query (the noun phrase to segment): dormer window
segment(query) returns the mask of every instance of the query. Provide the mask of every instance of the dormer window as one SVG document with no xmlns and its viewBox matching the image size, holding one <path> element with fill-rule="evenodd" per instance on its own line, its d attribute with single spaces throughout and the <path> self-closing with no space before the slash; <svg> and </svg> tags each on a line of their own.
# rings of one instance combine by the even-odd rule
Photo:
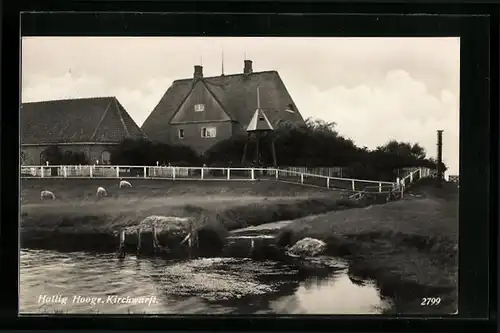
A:
<svg viewBox="0 0 500 333">
<path fill-rule="evenodd" d="M 197 112 L 203 112 L 204 110 L 204 104 L 195 104 L 194 107 L 194 111 Z"/>
<path fill-rule="evenodd" d="M 293 105 L 292 104 L 288 104 L 285 110 L 286 111 L 292 113 L 296 112 L 295 111 L 295 109 Z"/>
</svg>

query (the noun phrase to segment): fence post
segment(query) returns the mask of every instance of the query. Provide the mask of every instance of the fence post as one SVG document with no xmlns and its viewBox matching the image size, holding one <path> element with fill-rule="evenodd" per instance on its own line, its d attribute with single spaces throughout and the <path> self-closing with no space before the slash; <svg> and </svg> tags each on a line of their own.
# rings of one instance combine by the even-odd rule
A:
<svg viewBox="0 0 500 333">
<path fill-rule="evenodd" d="M 120 232 L 119 241 L 119 245 L 118 252 L 117 254 L 119 258 L 124 258 L 126 254 L 125 249 L 125 231 L 123 228 Z"/>
<path fill-rule="evenodd" d="M 41 171 L 41 178 L 44 178 L 44 167 L 42 166 L 40 167 Z"/>
<path fill-rule="evenodd" d="M 255 180 L 255 175 L 254 168 L 251 168 L 251 180 Z"/>
<path fill-rule="evenodd" d="M 382 191 L 382 184 L 383 183 L 379 182 L 379 193 L 383 192 Z"/>
<path fill-rule="evenodd" d="M 410 172 L 410 183 L 414 182 L 413 181 L 413 172 Z"/>
<path fill-rule="evenodd" d="M 67 178 L 67 167 L 65 166 L 63 166 L 63 172 L 64 178 Z"/>
<path fill-rule="evenodd" d="M 116 177 L 119 178 L 119 168 L 120 170 L 119 166 L 116 166 Z"/>
<path fill-rule="evenodd" d="M 137 246 L 136 255 L 139 256 L 141 254 L 142 238 L 141 230 L 138 226 L 137 231 Z"/>
<path fill-rule="evenodd" d="M 143 178 L 147 178 L 147 168 L 145 165 L 143 168 Z"/>
<path fill-rule="evenodd" d="M 275 169 L 275 178 L 278 179 L 279 177 L 279 170 L 277 169 Z"/>
<path fill-rule="evenodd" d="M 175 180 L 176 176 L 176 171 L 175 173 L 176 168 L 174 167 L 172 167 L 172 179 Z"/>
<path fill-rule="evenodd" d="M 227 180 L 230 180 L 230 170 L 232 169 L 228 168 L 227 171 Z"/>
<path fill-rule="evenodd" d="M 201 171 L 201 180 L 205 179 L 204 178 L 204 169 L 202 166 Z"/>
<path fill-rule="evenodd" d="M 327 177 L 327 187 L 329 190 L 330 186 L 330 179 L 331 178 Z"/>
<path fill-rule="evenodd" d="M 158 251 L 159 247 L 158 237 L 156 227 L 154 224 L 152 227 L 152 232 L 153 250 L 155 254 Z"/>
<path fill-rule="evenodd" d="M 90 171 L 90 176 L 92 179 L 93 175 L 93 167 L 91 164 L 89 171 L 90 169 L 89 173 Z"/>
<path fill-rule="evenodd" d="M 353 191 L 355 191 L 356 190 L 355 185 L 355 181 L 354 180 L 355 179 L 351 180 L 351 186 Z"/>
<path fill-rule="evenodd" d="M 304 178 L 303 173 L 300 174 L 301 178 L 300 176 L 301 180 L 301 184 L 303 184 L 304 180 Z"/>
</svg>

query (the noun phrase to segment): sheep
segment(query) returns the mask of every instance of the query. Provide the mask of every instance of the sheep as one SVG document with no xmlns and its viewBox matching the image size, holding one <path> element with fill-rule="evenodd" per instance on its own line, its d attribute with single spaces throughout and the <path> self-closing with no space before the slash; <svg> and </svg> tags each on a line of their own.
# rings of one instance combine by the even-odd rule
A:
<svg viewBox="0 0 500 333">
<path fill-rule="evenodd" d="M 120 188 L 125 187 L 132 187 L 131 183 L 127 181 L 123 180 L 121 180 L 119 186 Z"/>
<path fill-rule="evenodd" d="M 41 190 L 41 200 L 42 200 L 48 199 L 55 200 L 56 197 L 55 196 L 53 192 L 47 190 L 43 190 L 42 192 Z"/>
<path fill-rule="evenodd" d="M 97 190 L 97 195 L 98 197 L 102 197 L 107 196 L 107 192 L 106 192 L 105 188 L 101 187 L 98 187 Z"/>
</svg>

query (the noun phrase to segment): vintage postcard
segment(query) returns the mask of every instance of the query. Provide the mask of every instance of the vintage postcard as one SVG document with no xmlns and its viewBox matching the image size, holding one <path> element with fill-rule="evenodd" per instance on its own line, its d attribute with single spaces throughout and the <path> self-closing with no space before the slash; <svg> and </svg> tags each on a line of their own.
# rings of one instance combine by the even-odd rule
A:
<svg viewBox="0 0 500 333">
<path fill-rule="evenodd" d="M 115 37 L 27 37 L 22 39 L 22 101 L 20 107 L 21 130 L 20 313 L 150 314 L 455 314 L 458 310 L 459 79 L 460 38 L 443 38 Z"/>
</svg>

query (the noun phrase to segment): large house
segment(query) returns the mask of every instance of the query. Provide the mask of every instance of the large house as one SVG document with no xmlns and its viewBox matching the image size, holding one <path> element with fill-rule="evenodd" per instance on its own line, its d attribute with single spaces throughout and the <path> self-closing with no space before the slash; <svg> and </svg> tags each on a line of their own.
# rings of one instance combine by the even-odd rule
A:
<svg viewBox="0 0 500 333">
<path fill-rule="evenodd" d="M 47 161 L 45 151 L 49 148 L 55 146 L 59 147 L 63 153 L 67 151 L 84 153 L 91 164 L 97 161 L 102 164 L 110 164 L 110 148 L 117 145 L 125 138 L 146 138 L 146 136 L 115 97 L 89 98 L 46 101 L 41 102 L 23 103 L 20 109 L 21 115 L 21 150 L 25 165 L 44 165 Z"/>
<path fill-rule="evenodd" d="M 260 100 L 260 107 L 273 127 L 284 121 L 291 123 L 303 124 L 304 120 L 292 99 L 277 71 L 253 72 L 251 60 L 245 60 L 243 73 L 204 78 L 202 66 L 194 66 L 194 73 L 193 78 L 183 79 L 174 81 L 142 126 L 143 130 L 151 140 L 172 144 L 181 144 L 189 146 L 199 153 L 203 153 L 218 142 L 245 131 L 255 113 Z"/>
</svg>

